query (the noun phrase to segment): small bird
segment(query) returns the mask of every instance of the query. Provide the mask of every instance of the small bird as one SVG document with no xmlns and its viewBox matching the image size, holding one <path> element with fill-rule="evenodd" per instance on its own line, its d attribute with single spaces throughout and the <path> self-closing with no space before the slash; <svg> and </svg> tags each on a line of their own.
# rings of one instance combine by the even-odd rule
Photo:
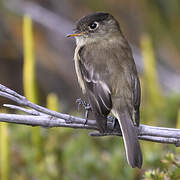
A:
<svg viewBox="0 0 180 180">
<path fill-rule="evenodd" d="M 74 57 L 75 67 L 79 83 L 83 92 L 87 95 L 100 132 L 103 133 L 107 132 L 107 117 L 110 112 L 114 115 L 121 129 L 124 142 L 128 164 L 133 168 L 137 167 L 141 169 L 142 163 L 142 154 L 135 126 L 133 121 L 139 126 L 140 117 L 139 116 L 139 110 L 141 94 L 140 88 L 140 84 L 136 68 L 131 49 L 120 28 L 118 21 L 113 16 L 108 13 L 100 12 L 99 12 L 85 16 L 77 22 L 75 32 L 67 37 L 75 37 L 76 41 L 76 47 Z"/>
</svg>

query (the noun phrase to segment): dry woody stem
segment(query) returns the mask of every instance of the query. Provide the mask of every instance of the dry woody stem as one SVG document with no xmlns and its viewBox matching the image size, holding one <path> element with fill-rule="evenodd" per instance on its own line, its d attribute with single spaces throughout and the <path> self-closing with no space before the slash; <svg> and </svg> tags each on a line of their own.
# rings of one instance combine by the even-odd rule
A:
<svg viewBox="0 0 180 180">
<path fill-rule="evenodd" d="M 0 96 L 4 97 L 13 101 L 21 106 L 15 105 L 4 104 L 3 106 L 9 108 L 21 111 L 27 114 L 27 115 L 10 114 L 0 113 L 0 121 L 3 122 L 21 124 L 32 126 L 37 126 L 49 128 L 54 127 L 63 127 L 74 128 L 85 129 L 98 130 L 96 124 L 96 120 L 88 120 L 86 124 L 86 119 L 70 115 L 57 112 L 38 105 L 31 102 L 27 100 L 24 96 L 20 95 L 14 91 L 0 84 Z M 180 129 L 160 127 L 150 126 L 141 124 L 137 128 L 138 138 L 141 140 L 151 141 L 154 142 L 172 144 L 176 145 L 177 147 L 180 146 Z M 104 134 L 97 132 L 90 133 L 90 135 L 98 137 L 103 136 L 121 136 L 121 132 L 113 131 L 112 127 L 114 123 L 108 119 L 108 128 L 112 130 L 112 132 Z"/>
</svg>

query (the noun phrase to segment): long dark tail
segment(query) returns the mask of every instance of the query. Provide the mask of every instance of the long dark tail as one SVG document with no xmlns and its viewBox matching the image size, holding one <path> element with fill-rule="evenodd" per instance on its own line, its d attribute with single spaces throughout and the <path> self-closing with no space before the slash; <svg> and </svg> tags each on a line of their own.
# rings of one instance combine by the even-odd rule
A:
<svg viewBox="0 0 180 180">
<path fill-rule="evenodd" d="M 118 120 L 119 122 L 123 137 L 126 153 L 127 160 L 129 165 L 133 168 L 137 167 L 140 168 L 141 168 L 143 160 L 142 155 L 142 154 L 136 131 L 133 123 L 131 119 L 131 117 L 127 109 L 123 112 L 117 111 L 113 111 L 113 113 Z"/>
</svg>

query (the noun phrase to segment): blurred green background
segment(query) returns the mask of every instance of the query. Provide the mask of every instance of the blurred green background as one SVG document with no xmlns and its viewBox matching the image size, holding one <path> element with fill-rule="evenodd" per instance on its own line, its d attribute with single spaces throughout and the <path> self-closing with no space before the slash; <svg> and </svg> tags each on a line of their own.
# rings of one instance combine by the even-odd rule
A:
<svg viewBox="0 0 180 180">
<path fill-rule="evenodd" d="M 76 99 L 83 96 L 77 82 L 74 69 L 73 58 L 73 53 L 75 46 L 74 40 L 66 39 L 66 34 L 71 33 L 75 23 L 79 18 L 90 13 L 98 11 L 104 11 L 110 13 L 119 20 L 121 28 L 131 45 L 141 81 L 142 91 L 141 116 L 141 123 L 150 125 L 167 127 L 180 128 L 180 25 L 179 21 L 180 17 L 180 0 L 175 0 L 171 1 L 165 0 L 130 0 L 101 0 L 97 1 L 93 0 L 18 0 L 0 0 L 0 83 L 9 87 L 26 96 L 29 100 L 54 110 L 79 116 L 83 116 L 83 112 L 77 112 Z M 141 141 L 144 160 L 143 168 L 140 170 L 130 168 L 126 161 L 122 139 L 118 137 L 111 137 L 95 138 L 88 136 L 88 130 L 79 130 L 60 128 L 45 129 L 2 123 L 0 125 L 0 179 L 5 180 L 11 179 L 24 180 L 28 179 L 47 180 L 92 179 L 90 180 L 103 179 L 108 180 L 125 179 L 129 180 L 150 179 L 164 180 L 165 179 L 180 179 L 180 149 L 170 145 Z M 0 97 L 0 102 L 1 108 L 3 103 L 11 103 L 6 99 Z M 1 112 L 5 112 L 10 113 L 7 109 L 1 109 Z"/>
</svg>

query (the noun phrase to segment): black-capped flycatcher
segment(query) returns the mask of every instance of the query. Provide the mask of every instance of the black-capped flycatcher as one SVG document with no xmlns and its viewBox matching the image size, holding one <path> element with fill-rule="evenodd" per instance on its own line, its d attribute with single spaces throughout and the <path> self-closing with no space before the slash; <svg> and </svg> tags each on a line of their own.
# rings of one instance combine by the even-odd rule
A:
<svg viewBox="0 0 180 180">
<path fill-rule="evenodd" d="M 139 122 L 140 90 L 140 85 L 138 76 L 131 49 L 120 28 L 119 24 L 115 18 L 108 13 L 101 13 L 95 13 L 84 17 L 77 22 L 75 33 L 68 36 L 69 37 L 75 36 L 76 40 L 76 47 L 74 56 L 76 73 L 77 73 L 78 81 L 82 89 L 83 93 L 86 93 L 88 97 L 100 132 L 103 133 L 107 131 L 107 117 L 110 112 L 117 118 L 121 129 L 125 147 L 128 164 L 132 167 L 136 167 L 141 168 L 142 164 L 142 155 L 135 127 L 133 121 L 135 121 L 137 126 L 139 126 Z"/>
</svg>

